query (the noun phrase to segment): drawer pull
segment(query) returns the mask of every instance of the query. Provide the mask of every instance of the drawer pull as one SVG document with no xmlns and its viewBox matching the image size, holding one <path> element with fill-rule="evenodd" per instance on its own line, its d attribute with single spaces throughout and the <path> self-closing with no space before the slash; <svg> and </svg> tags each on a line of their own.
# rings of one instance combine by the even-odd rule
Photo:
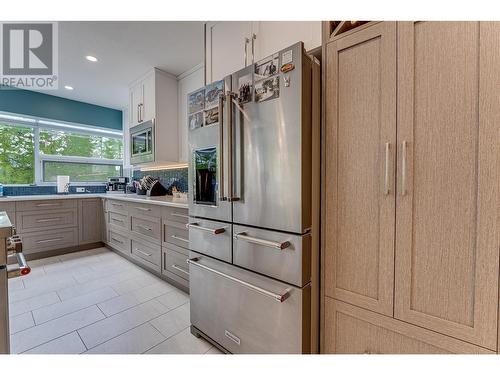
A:
<svg viewBox="0 0 500 375">
<path fill-rule="evenodd" d="M 142 225 L 137 225 L 137 227 L 147 231 L 152 231 L 152 229 L 148 227 L 146 227 Z"/>
<path fill-rule="evenodd" d="M 124 242 L 114 237 L 111 237 L 112 240 L 121 244 L 124 244 Z"/>
<path fill-rule="evenodd" d="M 150 257 L 153 255 L 150 253 L 148 253 L 141 250 L 137 248 L 136 247 L 135 251 L 140 253 L 146 256 Z"/>
<path fill-rule="evenodd" d="M 114 206 L 123 207 L 123 204 L 111 202 L 112 205 Z"/>
<path fill-rule="evenodd" d="M 247 288 L 257 292 L 266 296 L 272 298 L 278 302 L 283 303 L 289 296 L 289 291 L 287 290 L 281 294 L 277 294 L 244 281 L 236 278 L 214 269 L 198 263 L 199 258 L 195 258 L 187 259 L 187 263 L 211 272 L 235 282 Z"/>
<path fill-rule="evenodd" d="M 39 223 L 48 222 L 60 221 L 61 219 L 61 217 L 56 217 L 58 218 L 43 219 L 39 219 L 35 220 Z"/>
<path fill-rule="evenodd" d="M 175 213 L 171 213 L 171 216 L 178 217 L 182 218 L 189 219 L 189 216 L 187 215 Z"/>
<path fill-rule="evenodd" d="M 37 206 L 35 207 L 44 207 L 55 206 L 59 206 L 62 204 L 60 203 L 40 203 L 35 205 Z"/>
<path fill-rule="evenodd" d="M 175 264 L 171 265 L 171 267 L 178 271 L 183 273 L 189 276 L 189 272 L 185 270 L 179 266 Z"/>
<path fill-rule="evenodd" d="M 201 226 L 197 223 L 188 223 L 187 225 L 186 223 L 186 228 L 191 229 L 195 229 L 207 232 L 214 235 L 220 234 L 225 232 L 225 228 L 218 228 L 214 229 Z"/>
<path fill-rule="evenodd" d="M 135 206 L 137 207 L 133 207 L 135 208 L 142 211 L 151 211 L 151 210 L 150 208 L 146 208 Z"/>
<path fill-rule="evenodd" d="M 55 238 L 42 240 L 38 240 L 37 243 L 41 244 L 42 243 L 47 243 L 54 242 L 58 241 L 63 240 L 63 237 L 59 237 Z"/>
<path fill-rule="evenodd" d="M 171 239 L 172 238 L 176 240 L 182 241 L 188 243 L 189 243 L 189 240 L 187 239 L 182 238 L 175 235 L 171 235 Z"/>
<path fill-rule="evenodd" d="M 242 240 L 251 243 L 274 248 L 281 250 L 283 250 L 291 246 L 290 242 L 288 241 L 280 242 L 276 242 L 253 237 L 247 235 L 246 232 L 241 232 L 234 235 L 234 239 L 238 240 Z"/>
<path fill-rule="evenodd" d="M 124 221 L 119 219 L 113 218 L 111 218 L 111 220 L 122 223 L 124 223 Z"/>
</svg>

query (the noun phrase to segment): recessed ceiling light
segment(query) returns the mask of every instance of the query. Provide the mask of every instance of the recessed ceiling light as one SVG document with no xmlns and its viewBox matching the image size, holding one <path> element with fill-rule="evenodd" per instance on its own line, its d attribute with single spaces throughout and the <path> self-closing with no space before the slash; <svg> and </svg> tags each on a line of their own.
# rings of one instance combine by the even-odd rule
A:
<svg viewBox="0 0 500 375">
<path fill-rule="evenodd" d="M 89 55 L 85 57 L 87 58 L 86 59 L 89 61 L 93 62 L 97 62 L 98 60 L 96 57 Z"/>
<path fill-rule="evenodd" d="M 72 86 L 66 85 L 63 87 L 68 90 L 73 90 L 74 88 Z"/>
</svg>

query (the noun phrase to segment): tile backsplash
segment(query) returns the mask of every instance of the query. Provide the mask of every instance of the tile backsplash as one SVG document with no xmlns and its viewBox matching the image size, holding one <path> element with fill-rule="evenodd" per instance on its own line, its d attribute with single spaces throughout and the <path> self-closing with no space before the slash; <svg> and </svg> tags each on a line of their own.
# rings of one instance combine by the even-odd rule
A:
<svg viewBox="0 0 500 375">
<path fill-rule="evenodd" d="M 150 171 L 145 171 L 135 170 L 133 173 L 133 180 L 138 180 L 144 176 L 149 175 L 154 178 L 158 178 L 162 184 L 170 193 L 171 187 L 175 186 L 179 192 L 188 192 L 188 168 L 179 168 L 177 169 L 169 169 Z"/>
<path fill-rule="evenodd" d="M 4 195 L 7 196 L 34 195 L 46 195 L 57 194 L 57 188 L 55 185 L 47 186 L 29 185 L 31 186 L 4 186 Z M 106 193 L 106 188 L 105 184 L 85 185 L 71 184 L 69 187 L 69 193 L 76 193 L 76 187 L 82 187 L 86 189 L 86 192 L 80 194 L 91 193 Z"/>
</svg>

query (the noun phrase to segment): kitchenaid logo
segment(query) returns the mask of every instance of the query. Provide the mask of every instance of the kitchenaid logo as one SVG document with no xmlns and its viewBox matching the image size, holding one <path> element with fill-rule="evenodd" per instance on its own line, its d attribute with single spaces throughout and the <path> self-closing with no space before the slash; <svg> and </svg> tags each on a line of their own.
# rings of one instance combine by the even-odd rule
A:
<svg viewBox="0 0 500 375">
<path fill-rule="evenodd" d="M 40 23 L 0 23 L 0 41 L 1 45 L 0 52 L 0 82 L 1 88 L 15 88 L 58 89 L 58 34 L 57 23 L 47 22 Z"/>
</svg>

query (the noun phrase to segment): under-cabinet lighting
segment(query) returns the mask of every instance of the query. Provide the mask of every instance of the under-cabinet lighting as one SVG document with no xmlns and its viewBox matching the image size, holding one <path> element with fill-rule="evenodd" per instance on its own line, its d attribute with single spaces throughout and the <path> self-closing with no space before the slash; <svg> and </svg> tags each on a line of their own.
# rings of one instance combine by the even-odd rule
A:
<svg viewBox="0 0 500 375">
<path fill-rule="evenodd" d="M 145 171 L 154 171 L 163 170 L 178 169 L 187 168 L 189 164 L 185 163 L 179 163 L 181 164 L 159 165 L 158 166 L 142 167 L 141 166 L 140 171 L 144 172 Z"/>
</svg>

